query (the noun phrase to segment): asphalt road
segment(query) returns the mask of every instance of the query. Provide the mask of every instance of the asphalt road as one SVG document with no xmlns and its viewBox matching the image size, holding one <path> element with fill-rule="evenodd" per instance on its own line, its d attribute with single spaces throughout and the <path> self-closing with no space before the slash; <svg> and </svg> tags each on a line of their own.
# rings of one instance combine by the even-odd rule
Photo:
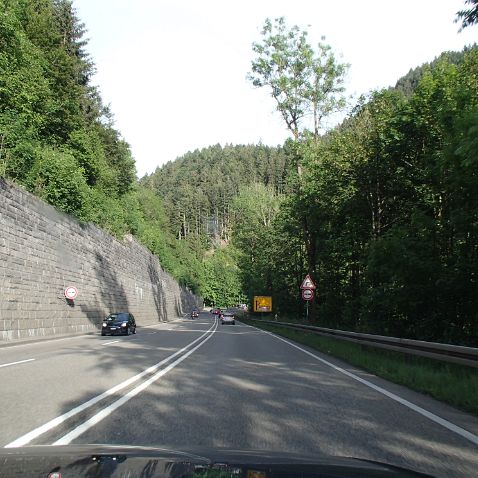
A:
<svg viewBox="0 0 478 478">
<path fill-rule="evenodd" d="M 92 335 L 0 348 L 0 447 L 42 444 L 97 443 L 156 446 L 172 448 L 216 447 L 313 453 L 319 455 L 352 456 L 395 464 L 441 477 L 478 477 L 478 419 L 429 398 L 356 369 L 340 361 L 301 346 L 297 347 L 270 334 L 237 322 L 235 326 L 221 326 L 207 313 L 202 313 L 197 320 L 184 319 L 147 328 L 139 327 L 136 335 L 125 337 L 104 337 Z"/>
</svg>

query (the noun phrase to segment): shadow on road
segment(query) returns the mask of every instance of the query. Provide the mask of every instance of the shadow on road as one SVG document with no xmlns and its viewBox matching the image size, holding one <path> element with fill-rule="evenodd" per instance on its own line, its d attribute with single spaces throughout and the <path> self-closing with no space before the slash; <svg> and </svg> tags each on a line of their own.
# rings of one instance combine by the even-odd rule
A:
<svg viewBox="0 0 478 478">
<path fill-rule="evenodd" d="M 319 455 L 350 456 L 385 462 L 443 477 L 472 477 L 478 468 L 478 455 L 473 445 L 393 401 L 280 343 L 274 344 L 261 332 L 240 325 L 217 329 L 218 333 L 180 365 L 122 406 L 118 414 L 109 417 L 79 437 L 74 443 L 100 443 L 166 447 L 176 449 L 195 447 L 248 449 L 311 453 Z M 154 363 L 154 342 L 128 349 L 128 356 L 122 367 L 134 362 L 145 367 Z M 101 352 L 98 367 L 118 365 L 111 350 Z M 92 397 L 86 396 L 64 404 L 65 413 L 78 403 Z"/>
</svg>

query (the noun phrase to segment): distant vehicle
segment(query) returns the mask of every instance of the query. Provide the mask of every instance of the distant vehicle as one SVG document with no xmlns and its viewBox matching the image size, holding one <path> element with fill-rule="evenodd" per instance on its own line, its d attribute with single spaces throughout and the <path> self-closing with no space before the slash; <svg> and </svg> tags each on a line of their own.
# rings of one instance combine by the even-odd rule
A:
<svg viewBox="0 0 478 478">
<path fill-rule="evenodd" d="M 128 335 L 136 333 L 136 324 L 134 316 L 130 313 L 126 312 L 119 312 L 117 313 L 113 313 L 107 316 L 102 324 L 101 336 L 108 335 Z"/>
<path fill-rule="evenodd" d="M 197 309 L 193 309 L 191 313 L 191 319 L 194 319 L 199 317 L 199 311 Z"/>
<path fill-rule="evenodd" d="M 212 308 L 212 313 L 215 315 L 220 315 L 221 313 L 221 309 L 219 308 L 214 308 L 213 310 Z"/>
<path fill-rule="evenodd" d="M 220 316 L 221 322 L 222 325 L 226 325 L 228 324 L 235 325 L 235 316 L 230 312 L 226 312 Z"/>
</svg>

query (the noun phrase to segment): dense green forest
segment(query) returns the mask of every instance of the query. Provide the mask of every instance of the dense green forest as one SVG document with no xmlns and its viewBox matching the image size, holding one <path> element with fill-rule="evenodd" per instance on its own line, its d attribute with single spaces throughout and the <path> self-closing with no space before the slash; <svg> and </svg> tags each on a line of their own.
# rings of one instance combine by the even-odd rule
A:
<svg viewBox="0 0 478 478">
<path fill-rule="evenodd" d="M 305 274 L 310 273 L 318 285 L 315 320 L 326 326 L 379 333 L 471 344 L 476 342 L 478 327 L 478 232 L 477 228 L 478 180 L 476 175 L 478 156 L 478 49 L 474 45 L 461 52 L 449 52 L 411 71 L 397 82 L 397 87 L 374 92 L 360 99 L 352 114 L 333 130 L 323 134 L 310 134 L 297 122 L 293 136 L 274 157 L 280 160 L 262 170 L 253 159 L 248 161 L 249 174 L 243 171 L 243 153 L 234 158 L 233 149 L 216 147 L 192 153 L 159 169 L 144 181 L 166 201 L 178 238 L 189 234 L 215 236 L 224 240 L 227 246 L 222 248 L 236 261 L 222 277 L 238 274 L 243 292 L 250 300 L 253 295 L 268 294 L 273 296 L 276 311 L 283 315 L 304 315 L 304 303 L 300 298 L 299 285 Z M 214 230 L 209 222 L 227 225 Z M 211 190 L 225 191 L 211 197 Z M 222 164 L 225 150 L 230 157 Z M 298 116 L 298 105 L 290 117 Z"/>
<path fill-rule="evenodd" d="M 318 287 L 311 318 L 319 324 L 330 327 L 477 345 L 478 327 L 478 49 L 475 45 L 460 52 L 449 52 L 411 71 L 392 88 L 372 92 L 361 98 L 347 119 L 328 132 L 322 128 L 322 120 L 345 105 L 342 82 L 348 68 L 337 61 L 329 45 L 319 44 L 317 53 L 297 26 L 289 30 L 283 19 L 265 22 L 262 40 L 254 44 L 255 59 L 249 78 L 254 85 L 268 89 L 292 137 L 283 146 L 247 145 L 217 145 L 187 153 L 138 181 L 130 148 L 114 125 L 114 119 L 91 82 L 95 64 L 85 51 L 84 28 L 69 0 L 0 0 L 0 173 L 82 221 L 91 221 L 120 238 L 130 232 L 160 258 L 162 265 L 182 283 L 203 296 L 207 304 L 229 305 L 250 300 L 253 295 L 273 295 L 274 309 L 282 316 L 302 316 L 305 308 L 298 287 L 305 274 L 310 272 Z M 275 60 L 287 59 L 288 68 L 276 68 Z M 310 112 L 311 123 L 302 120 Z"/>
<path fill-rule="evenodd" d="M 244 185 L 260 183 L 268 186 L 278 194 L 282 194 L 285 190 L 287 178 L 286 156 L 282 148 L 259 145 L 234 146 L 229 144 L 224 147 L 218 145 L 191 152 L 157 169 L 153 174 L 142 179 L 141 184 L 153 189 L 162 199 L 170 214 L 171 225 L 179 239 L 193 235 L 198 236 L 204 234 L 216 240 L 230 241 L 233 216 L 231 207 L 233 199 Z"/>
<path fill-rule="evenodd" d="M 243 181 L 263 181 L 280 191 L 286 182 L 285 157 L 281 149 L 261 145 L 213 147 L 191 153 L 167 165 L 150 179 L 137 180 L 135 165 L 129 146 L 114 125 L 114 118 L 91 83 L 95 69 L 93 61 L 86 52 L 85 27 L 78 18 L 70 0 L 0 0 L 0 175 L 7 177 L 55 206 L 85 222 L 91 221 L 120 238 L 130 232 L 160 258 L 163 267 L 185 285 L 204 296 L 208 302 L 230 304 L 245 300 L 237 269 L 236 252 L 222 246 L 229 241 L 231 224 L 230 204 Z M 197 191 L 203 191 L 202 198 L 197 195 Z"/>
<path fill-rule="evenodd" d="M 276 306 L 285 312 L 300 313 L 299 284 L 305 272 L 309 272 L 319 287 L 314 319 L 324 326 L 425 339 L 477 344 L 478 326 L 478 215 L 478 140 L 478 49 L 475 45 L 459 53 L 445 53 L 430 64 L 413 71 L 398 83 L 396 88 L 374 92 L 360 100 L 352 114 L 336 128 L 317 137 L 305 130 L 289 147 L 291 161 L 297 166 L 297 174 L 290 178 L 290 191 L 282 201 L 270 226 L 258 234 L 242 221 L 235 227 L 249 276 L 256 281 L 262 279 L 262 292 L 269 291 L 274 297 Z M 279 23 L 276 31 L 266 30 L 265 46 L 273 48 L 277 58 L 285 50 L 289 35 L 277 40 L 285 32 Z M 296 110 L 308 97 L 294 96 L 294 89 L 285 82 L 283 95 L 289 95 Z M 271 53 L 258 49 L 262 62 L 269 62 L 264 70 L 268 76 L 274 67 Z M 268 259 L 260 262 L 254 259 L 267 253 Z"/>
<path fill-rule="evenodd" d="M 478 48 L 473 46 L 461 52 L 447 53 L 415 70 L 397 82 L 396 88 L 373 92 L 359 101 L 351 115 L 333 130 L 320 135 L 314 134 L 299 122 L 290 128 L 296 139 L 285 147 L 292 164 L 288 194 L 282 198 L 269 227 L 252 229 L 244 220 L 236 225 L 237 243 L 249 277 L 262 285 L 262 292 L 270 291 L 278 308 L 285 313 L 301 314 L 303 307 L 299 298 L 299 283 L 307 271 L 319 287 L 313 317 L 323 326 L 432 340 L 477 344 L 478 328 L 478 139 Z M 339 82 L 341 73 L 333 56 L 325 64 L 315 63 L 313 50 L 306 40 L 306 34 L 295 27 L 288 29 L 277 19 L 275 24 L 266 21 L 262 40 L 255 49 L 257 56 L 253 68 L 256 84 L 270 89 L 288 126 L 310 108 L 310 98 L 321 93 L 326 96 L 333 81 Z M 285 73 L 281 58 L 285 55 L 304 61 L 290 64 Z M 303 94 L 297 85 L 318 85 L 316 92 Z M 310 81 L 320 77 L 330 64 L 329 81 Z M 318 116 L 328 113 L 323 107 L 313 104 Z M 319 52 L 329 52 L 326 46 L 319 45 Z M 258 261 L 264 254 L 268 260 Z"/>
<path fill-rule="evenodd" d="M 114 125 L 114 119 L 90 81 L 95 70 L 93 62 L 86 52 L 85 29 L 69 0 L 0 0 L 0 174 L 21 185 L 53 205 L 85 222 L 91 221 L 120 238 L 126 233 L 132 233 L 160 257 L 163 266 L 184 284 L 198 291 L 198 277 L 202 276 L 202 253 L 204 249 L 197 240 L 177 242 L 161 199 L 148 189 L 138 184 L 135 166 L 129 146 Z"/>
<path fill-rule="evenodd" d="M 77 18 L 70 2 L 65 0 L 0 0 L 0 173 L 16 181 L 52 204 L 86 221 L 93 221 L 117 234 L 137 228 L 136 219 L 130 216 L 130 205 L 136 202 L 134 195 L 136 172 L 129 146 L 114 127 L 111 115 L 102 103 L 97 90 L 89 84 L 94 71 L 93 62 L 85 52 L 84 27 Z"/>
</svg>

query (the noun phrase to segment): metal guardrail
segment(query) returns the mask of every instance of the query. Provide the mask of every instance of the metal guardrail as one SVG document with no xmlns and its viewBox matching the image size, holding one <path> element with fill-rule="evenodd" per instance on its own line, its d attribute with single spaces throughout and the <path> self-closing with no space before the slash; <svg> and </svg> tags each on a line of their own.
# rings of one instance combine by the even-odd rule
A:
<svg viewBox="0 0 478 478">
<path fill-rule="evenodd" d="M 345 331 L 313 326 L 283 322 L 258 319 L 252 319 L 252 320 L 273 325 L 278 325 L 298 330 L 303 330 L 320 335 L 329 336 L 337 339 L 350 341 L 370 346 L 434 359 L 478 368 L 478 348 L 437 343 L 408 339 L 368 334 Z"/>
</svg>

